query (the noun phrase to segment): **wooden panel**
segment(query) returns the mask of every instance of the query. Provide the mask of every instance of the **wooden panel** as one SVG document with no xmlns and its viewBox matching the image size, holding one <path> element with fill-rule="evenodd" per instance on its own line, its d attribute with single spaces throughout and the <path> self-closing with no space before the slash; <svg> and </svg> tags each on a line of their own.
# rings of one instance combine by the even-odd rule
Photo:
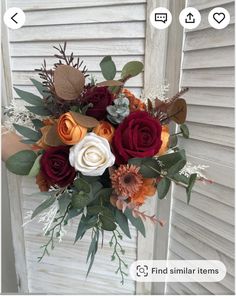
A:
<svg viewBox="0 0 236 299">
<path fill-rule="evenodd" d="M 31 58 L 27 57 L 21 58 L 12 58 L 12 71 L 32 71 L 40 67 L 45 57 L 35 57 Z M 100 71 L 101 71 L 100 65 L 99 65 L 104 56 L 91 56 L 85 57 L 83 56 L 79 56 L 80 60 L 83 61 L 89 71 L 89 72 Z M 143 62 L 144 60 L 144 56 L 140 56 L 136 55 L 138 56 L 112 56 L 113 59 L 116 65 L 117 71 L 121 71 L 124 65 L 132 59 L 133 60 L 137 60 Z M 50 57 L 46 58 L 47 68 L 52 68 L 55 62 L 57 62 L 57 58 L 53 57 Z M 75 55 L 76 59 L 78 56 Z"/>
<path fill-rule="evenodd" d="M 102 38 L 99 40 L 87 40 L 71 41 L 67 43 L 67 50 L 70 54 L 70 52 L 77 53 L 81 56 L 94 56 L 117 55 L 144 55 L 144 39 L 130 39 L 128 43 L 126 39 L 121 39 L 105 40 Z M 56 50 L 52 48 L 62 42 L 55 40 L 52 43 L 51 41 L 45 42 L 21 43 L 10 43 L 10 53 L 12 57 L 39 57 L 54 56 Z"/>
<path fill-rule="evenodd" d="M 14 72 L 12 73 L 13 77 L 13 82 L 17 85 L 27 85 L 31 82 L 30 79 L 30 78 L 34 78 L 38 80 L 40 79 L 37 73 L 38 72 Z M 140 87 L 143 85 L 143 76 L 141 75 L 138 76 L 130 79 L 128 84 L 127 85 L 127 86 Z M 99 82 L 102 81 L 104 81 L 104 77 L 102 76 L 101 72 L 90 72 L 88 73 L 96 77 Z M 119 77 L 121 73 L 117 72 L 117 77 Z"/>
<path fill-rule="evenodd" d="M 193 51 L 189 51 L 185 53 L 185 57 L 183 65 L 183 69 L 215 68 L 224 67 L 229 67 L 235 64 L 232 60 L 233 55 L 234 57 L 234 47 L 230 46 L 228 47 L 223 47 L 208 49 L 199 50 Z M 222 51 L 224 54 L 223 58 L 222 56 Z"/>
<path fill-rule="evenodd" d="M 234 260 L 228 257 L 223 253 L 225 252 L 221 252 L 212 247 L 208 246 L 208 243 L 205 243 L 195 238 L 188 232 L 183 231 L 180 227 L 176 227 L 172 226 L 171 229 L 171 233 L 172 233 L 170 242 L 172 242 L 172 240 L 175 240 L 182 244 L 186 249 L 187 250 L 191 250 L 194 254 L 198 254 L 201 258 L 199 259 L 213 259 L 222 261 L 225 264 L 227 271 L 231 276 L 234 275 Z M 172 252 L 173 250 L 173 245 L 172 247 Z"/>
<path fill-rule="evenodd" d="M 216 144 L 219 144 L 231 147 L 234 147 L 234 137 L 235 133 L 233 127 L 232 129 L 225 127 L 216 126 L 204 124 L 195 123 L 191 122 L 187 122 L 187 124 L 191 133 L 190 132 L 190 137 L 193 139 L 199 140 Z"/>
<path fill-rule="evenodd" d="M 233 294 L 234 290 L 234 282 L 231 275 L 226 274 L 225 278 L 221 281 L 219 283 L 215 282 L 209 282 L 211 283 L 203 282 L 199 282 L 198 284 L 210 291 L 213 294 L 225 295 L 229 295 Z M 171 253 L 170 253 L 172 257 L 178 257 L 178 259 L 186 259 L 184 258 L 190 259 L 194 259 L 198 260 L 199 259 L 203 259 L 199 255 L 194 253 L 190 250 L 188 249 L 179 242 L 176 240 L 172 239 L 171 241 L 170 248 Z M 185 283 L 186 286 L 190 283 Z"/>
<path fill-rule="evenodd" d="M 204 29 L 211 28 L 211 26 L 208 21 L 208 16 L 212 8 L 212 7 L 208 9 L 203 9 L 205 10 L 201 11 L 201 22 L 198 27 L 197 27 L 194 29 L 188 29 L 185 31 L 190 32 L 204 30 Z M 234 5 L 234 1 L 230 1 L 232 2 L 227 4 L 223 7 L 230 12 L 230 23 L 228 24 L 234 24 L 235 22 Z M 225 29 L 221 29 L 221 34 L 223 33 Z M 194 7 L 196 7 L 195 5 Z"/>
<path fill-rule="evenodd" d="M 60 0 L 54 0 L 51 2 L 47 0 L 40 0 L 40 2 L 37 0 L 8 0 L 8 6 L 10 7 L 17 6 L 15 7 L 20 7 L 24 10 L 26 11 L 31 10 L 42 10 L 57 9 L 70 8 L 85 7 L 110 6 L 118 5 L 123 4 L 131 4 L 146 3 L 146 0 L 78 0 L 72 0 L 68 1 Z"/>
<path fill-rule="evenodd" d="M 234 244 L 224 238 L 217 235 L 209 230 L 208 229 L 208 228 L 204 226 L 204 223 L 198 224 L 194 222 L 194 224 L 188 217 L 184 217 L 174 211 L 172 211 L 173 215 L 172 222 L 172 226 L 177 227 L 186 232 L 187 232 L 197 239 L 204 243 L 205 243 L 217 250 L 221 251 L 222 252 L 229 257 L 229 258 L 234 259 Z"/>
<path fill-rule="evenodd" d="M 208 69 L 200 69 L 188 70 L 184 70 L 182 80 L 182 85 L 188 87 L 226 87 L 233 88 L 234 86 L 234 68 L 210 68 Z"/>
<path fill-rule="evenodd" d="M 215 163 L 221 164 L 225 166 L 232 167 L 233 169 L 234 163 L 234 149 L 232 148 L 214 144 L 212 144 L 209 142 L 203 142 L 199 140 L 194 140 L 190 139 L 189 142 L 183 142 L 186 140 L 181 139 L 180 142 L 180 146 L 185 148 L 187 155 L 188 153 L 190 154 L 204 160 L 209 160 Z"/>
<path fill-rule="evenodd" d="M 197 123 L 213 125 L 233 128 L 234 126 L 234 113 L 233 109 L 226 108 L 214 107 L 197 106 L 189 105 L 188 108 L 187 121 L 189 121 Z"/>
<path fill-rule="evenodd" d="M 141 4 L 139 5 L 122 5 L 115 8 L 111 6 L 105 7 L 93 7 L 81 8 L 61 9 L 45 11 L 43 13 L 40 11 L 31 11 L 26 14 L 26 21 L 24 26 L 56 25 L 69 24 L 84 24 L 95 23 L 118 22 L 141 21 L 145 21 L 145 4 Z M 132 14 L 129 12 L 132 11 Z"/>
<path fill-rule="evenodd" d="M 224 29 L 224 34 L 219 34 L 219 31 L 214 29 L 215 28 L 210 28 L 205 30 L 193 32 L 189 32 L 186 34 L 186 38 L 184 46 L 185 51 L 201 49 L 215 48 L 227 46 L 234 46 L 234 25 L 230 25 Z"/>
<path fill-rule="evenodd" d="M 229 0 L 207 0 L 209 1 L 203 0 L 188 0 L 188 6 L 190 6 L 194 7 L 199 10 L 205 9 L 208 8 L 212 8 L 226 4 L 234 2 L 235 1 Z"/>
<path fill-rule="evenodd" d="M 63 41 L 66 39 L 67 41 L 85 39 L 83 40 L 94 39 L 103 39 L 126 38 L 128 39 L 133 38 L 144 38 L 145 34 L 145 29 L 144 22 L 129 22 L 129 24 L 123 23 L 111 23 L 99 24 L 99 30 L 97 30 L 97 24 L 89 24 L 59 25 L 46 26 L 28 27 L 23 27 L 19 30 L 10 31 L 9 38 L 11 42 L 43 41 L 50 41 L 59 40 Z"/>
<path fill-rule="evenodd" d="M 204 106 L 224 107 L 225 109 L 226 107 L 233 108 L 234 106 L 234 96 L 235 98 L 234 89 L 232 88 L 220 88 L 200 87 L 194 88 L 196 87 L 191 87 L 191 89 L 187 92 L 185 96 L 184 96 L 186 100 L 188 105 L 190 104 Z"/>
<path fill-rule="evenodd" d="M 217 219 L 228 224 L 228 225 L 224 226 L 229 229 L 230 232 L 228 237 L 231 241 L 234 240 L 233 232 L 231 227 L 234 226 L 234 209 L 231 207 L 204 195 L 200 194 L 197 192 L 193 192 L 191 199 L 190 205 L 184 206 L 183 207 L 183 203 L 186 203 L 186 194 L 184 189 L 176 185 L 176 192 L 175 197 L 178 201 L 177 205 L 177 209 L 192 213 L 192 211 L 197 214 L 200 211 L 204 212 L 204 218 L 206 215 L 213 216 L 210 221 L 217 221 Z M 215 229 L 219 227 L 216 225 Z M 202 183 L 198 183 L 199 186 Z M 173 203 L 173 204 L 175 208 L 175 203 Z M 190 216 L 191 220 L 193 218 Z M 199 211 L 195 210 L 198 209 Z"/>
</svg>

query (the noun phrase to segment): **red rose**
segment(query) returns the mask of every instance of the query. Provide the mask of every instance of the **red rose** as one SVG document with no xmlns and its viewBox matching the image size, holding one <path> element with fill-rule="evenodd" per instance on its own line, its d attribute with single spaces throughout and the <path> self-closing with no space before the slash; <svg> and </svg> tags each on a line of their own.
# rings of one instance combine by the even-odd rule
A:
<svg viewBox="0 0 236 299">
<path fill-rule="evenodd" d="M 69 147 L 67 146 L 59 146 L 57 147 L 51 147 L 47 149 L 40 160 L 41 172 L 43 176 L 52 185 L 57 185 L 60 187 L 64 187 L 68 185 L 73 182 L 74 179 L 76 174 L 75 169 L 70 165 L 69 158 Z"/>
<path fill-rule="evenodd" d="M 113 139 L 113 150 L 116 157 L 116 163 L 119 164 L 126 163 L 130 158 L 137 157 L 142 158 L 147 157 L 151 157 L 158 153 L 162 145 L 161 136 L 162 127 L 159 121 L 151 116 L 146 112 L 140 111 L 131 113 L 128 117 L 126 117 L 116 130 Z"/>
<path fill-rule="evenodd" d="M 83 97 L 83 101 L 87 104 L 91 103 L 94 106 L 87 110 L 86 114 L 90 116 L 94 117 L 99 120 L 101 120 L 105 118 L 107 112 L 106 111 L 106 107 L 112 104 L 113 98 L 112 94 L 109 91 L 107 87 L 93 87 L 89 89 L 88 89 Z"/>
</svg>

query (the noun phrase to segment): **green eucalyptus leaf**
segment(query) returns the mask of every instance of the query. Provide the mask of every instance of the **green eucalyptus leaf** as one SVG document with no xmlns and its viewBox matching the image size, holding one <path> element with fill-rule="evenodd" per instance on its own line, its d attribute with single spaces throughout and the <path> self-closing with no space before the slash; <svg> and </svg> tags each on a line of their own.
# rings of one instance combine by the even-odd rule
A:
<svg viewBox="0 0 236 299">
<path fill-rule="evenodd" d="M 25 106 L 29 111 L 37 115 L 42 116 L 50 116 L 52 114 L 46 107 L 42 106 Z"/>
<path fill-rule="evenodd" d="M 87 220 L 85 216 L 83 214 L 80 220 L 76 234 L 75 241 L 74 239 L 74 244 L 80 239 L 82 238 L 87 229 L 87 224 L 86 220 Z"/>
<path fill-rule="evenodd" d="M 187 198 L 187 204 L 191 203 L 190 202 L 192 189 L 197 179 L 197 174 L 195 173 L 196 174 L 191 174 L 191 176 L 189 178 L 188 187 L 186 188 Z"/>
<path fill-rule="evenodd" d="M 43 155 L 39 155 L 36 159 L 28 175 L 28 176 L 32 177 L 36 177 L 38 174 L 40 170 L 40 160 L 42 156 Z"/>
<path fill-rule="evenodd" d="M 71 201 L 71 197 L 69 193 L 66 192 L 64 193 L 58 198 L 58 202 L 59 206 L 60 214 L 63 215 L 65 214 L 67 208 Z"/>
<path fill-rule="evenodd" d="M 112 56 L 105 56 L 100 63 L 101 70 L 103 75 L 106 80 L 113 80 L 116 74 L 116 67 L 114 62 L 111 57 Z"/>
<path fill-rule="evenodd" d="M 177 173 L 173 175 L 172 178 L 177 181 L 185 184 L 188 185 L 189 181 L 189 178 L 184 175 L 180 174 L 181 173 Z"/>
<path fill-rule="evenodd" d="M 143 223 L 143 222 L 140 217 L 137 217 L 137 218 L 132 215 L 132 213 L 131 209 L 127 208 L 126 209 L 124 213 L 129 220 L 133 226 L 135 226 L 138 231 L 145 237 L 146 235 L 145 231 L 145 227 Z"/>
<path fill-rule="evenodd" d="M 6 162 L 6 166 L 9 171 L 15 174 L 20 175 L 28 175 L 31 169 L 32 168 L 37 157 L 36 153 L 34 151 L 28 150 L 23 150 L 9 157 Z"/>
<path fill-rule="evenodd" d="M 34 140 L 26 139 L 21 139 L 20 142 L 24 144 L 35 144 L 35 141 Z"/>
<path fill-rule="evenodd" d="M 128 161 L 128 164 L 133 165 L 139 166 L 140 168 L 139 172 L 146 178 L 156 178 L 160 176 L 160 173 L 161 169 L 159 164 L 157 160 L 153 158 L 133 158 Z"/>
<path fill-rule="evenodd" d="M 51 197 L 42 202 L 34 211 L 31 217 L 31 219 L 32 219 L 42 212 L 47 209 L 55 202 L 56 198 L 55 196 L 51 196 Z"/>
<path fill-rule="evenodd" d="M 131 236 L 129 228 L 128 220 L 124 213 L 123 214 L 121 210 L 116 209 L 115 214 L 115 218 L 116 222 L 128 238 L 131 238 Z"/>
<path fill-rule="evenodd" d="M 157 186 L 158 196 L 159 199 L 163 199 L 167 194 L 169 190 L 171 183 L 171 181 L 167 178 L 163 177 L 165 178 L 162 178 L 160 182 L 159 182 Z"/>
<path fill-rule="evenodd" d="M 45 97 L 45 92 L 46 94 L 47 89 L 42 83 L 36 80 L 31 78 L 32 79 L 30 79 L 33 84 L 41 95 L 44 97 Z"/>
<path fill-rule="evenodd" d="M 184 159 L 180 160 L 178 162 L 168 169 L 168 176 L 171 176 L 177 173 L 185 166 L 186 162 L 186 160 Z"/>
<path fill-rule="evenodd" d="M 72 205 L 74 208 L 81 209 L 88 205 L 89 201 L 90 201 L 90 197 L 87 195 L 89 194 L 87 194 L 82 191 L 80 191 L 80 192 L 73 195 L 72 198 Z"/>
<path fill-rule="evenodd" d="M 186 124 L 181 124 L 180 127 L 180 129 L 182 133 L 184 138 L 188 139 L 189 137 L 189 130 Z"/>
<path fill-rule="evenodd" d="M 123 79 L 125 79 L 137 76 L 139 74 L 142 72 L 144 67 L 142 62 L 136 61 L 133 61 L 126 63 L 122 70 L 121 77 Z"/>
<path fill-rule="evenodd" d="M 39 97 L 29 92 L 25 91 L 19 89 L 14 87 L 14 89 L 19 97 L 25 101 L 26 102 L 32 105 L 37 106 L 42 106 L 43 104 L 42 99 Z"/>
<path fill-rule="evenodd" d="M 31 139 L 29 140 L 34 140 L 35 142 L 39 140 L 41 138 L 42 134 L 39 132 L 33 130 L 27 127 L 21 125 L 15 124 L 13 124 L 13 125 L 16 130 L 17 131 L 22 135 L 25 137 Z"/>
<path fill-rule="evenodd" d="M 102 229 L 103 229 L 107 231 L 114 231 L 116 228 L 116 224 L 114 223 L 114 219 L 106 216 L 107 215 L 103 215 L 99 217 L 99 218 L 101 222 L 102 226 L 101 225 Z"/>
<path fill-rule="evenodd" d="M 84 191 L 85 193 L 89 193 L 91 189 L 90 184 L 81 178 L 79 178 L 75 180 L 74 183 L 75 187 L 80 191 Z"/>
<path fill-rule="evenodd" d="M 41 120 L 37 119 L 32 119 L 32 122 L 36 130 L 38 130 L 44 126 L 43 122 Z"/>
<path fill-rule="evenodd" d="M 175 164 L 181 160 L 186 160 L 185 150 L 183 149 L 178 151 L 177 151 L 173 153 L 160 156 L 158 159 L 164 166 L 163 168 L 165 169 L 169 169 L 170 168 Z"/>
</svg>

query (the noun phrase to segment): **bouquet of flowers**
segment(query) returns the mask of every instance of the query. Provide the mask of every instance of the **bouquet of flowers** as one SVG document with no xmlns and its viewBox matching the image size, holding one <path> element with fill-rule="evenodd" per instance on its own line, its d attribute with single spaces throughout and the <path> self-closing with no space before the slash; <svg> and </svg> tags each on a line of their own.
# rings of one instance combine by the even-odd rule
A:
<svg viewBox="0 0 236 299">
<path fill-rule="evenodd" d="M 40 190 L 48 198 L 39 204 L 29 217 L 33 219 L 41 216 L 47 219 L 44 231 L 49 241 L 41 247 L 43 251 L 39 261 L 54 248 L 54 241 L 61 238 L 65 227 L 73 217 L 78 221 L 78 227 L 74 242 L 81 240 L 87 231 L 91 231 L 91 242 L 88 252 L 87 260 L 89 263 L 88 274 L 92 266 L 99 243 L 106 231 L 112 232 L 110 246 L 115 248 L 111 259 L 118 261 L 117 273 L 120 273 L 123 282 L 127 265 L 123 260 L 124 251 L 119 242 L 123 234 L 131 238 L 129 225 L 133 225 L 145 237 L 144 220 L 164 225 L 155 215 L 148 215 L 139 208 L 157 192 L 157 200 L 165 198 L 172 182 L 183 186 L 186 190 L 187 202 L 189 202 L 192 188 L 197 179 L 201 179 L 201 175 L 187 170 L 185 150 L 179 148 L 177 136 L 189 138 L 189 132 L 185 122 L 187 110 L 185 100 L 181 97 L 188 89 L 184 89 L 171 98 L 161 99 L 156 97 L 142 101 L 129 90 L 124 88 L 126 82 L 143 71 L 143 64 L 138 61 L 131 61 L 124 65 L 120 78 L 116 79 L 116 65 L 110 56 L 103 57 L 100 66 L 105 81 L 99 83 L 92 76 L 88 82 L 87 68 L 73 54 L 66 56 L 66 44 L 55 49 L 59 52 L 55 57 L 59 60 L 52 69 L 48 69 L 45 61 L 38 71 L 42 82 L 31 79 L 40 96 L 15 88 L 16 92 L 22 100 L 26 102 L 23 121 L 13 124 L 14 128 L 22 137 L 21 142 L 29 145 L 29 149 L 18 152 L 6 160 L 7 169 L 15 174 L 35 177 Z M 168 126 L 171 121 L 180 125 L 178 133 L 170 135 Z M 14 115 L 13 108 L 7 111 L 8 116 Z"/>
</svg>

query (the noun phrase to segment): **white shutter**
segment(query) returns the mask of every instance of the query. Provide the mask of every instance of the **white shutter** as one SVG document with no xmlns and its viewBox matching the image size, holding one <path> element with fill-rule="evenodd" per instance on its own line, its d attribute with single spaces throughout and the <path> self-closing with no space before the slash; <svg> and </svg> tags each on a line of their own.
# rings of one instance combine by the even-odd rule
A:
<svg viewBox="0 0 236 299">
<path fill-rule="evenodd" d="M 181 86 L 189 86 L 190 90 L 186 95 L 188 106 L 187 123 L 190 129 L 191 139 L 186 141 L 180 140 L 185 148 L 189 158 L 193 163 L 209 165 L 207 176 L 215 182 L 211 185 L 198 183 L 193 192 L 190 205 L 186 205 L 185 191 L 179 187 L 174 188 L 173 196 L 171 225 L 169 241 L 169 259 L 214 259 L 222 261 L 228 270 L 225 279 L 217 283 L 167 283 L 166 294 L 234 294 L 234 175 L 234 65 L 234 1 L 218 0 L 189 0 L 187 5 L 199 9 L 202 16 L 202 24 L 194 30 L 186 31 L 183 51 L 182 74 Z M 216 30 L 210 27 L 207 20 L 208 13 L 216 6 L 221 6 L 228 10 L 231 15 L 231 24 L 223 30 Z"/>
<path fill-rule="evenodd" d="M 131 60 L 144 61 L 146 5 L 146 0 L 75 0 L 67 1 L 61 0 L 53 1 L 43 0 L 39 1 L 31 0 L 6 0 L 8 7 L 19 6 L 26 12 L 26 23 L 21 29 L 9 31 L 10 53 L 13 86 L 29 91 L 36 92 L 28 78 L 38 78 L 37 73 L 33 70 L 39 67 L 45 58 L 49 66 L 53 64 L 55 50 L 51 47 L 66 40 L 68 44 L 68 52 L 73 51 L 75 55 L 79 55 L 87 65 L 89 72 L 95 75 L 100 80 L 102 79 L 99 64 L 103 56 L 112 55 L 120 73 L 123 64 Z M 37 257 L 41 252 L 40 246 L 46 242 L 46 238 L 41 236 L 41 225 L 35 222 L 24 227 L 24 241 L 27 270 L 27 282 L 19 271 L 18 275 L 28 286 L 29 292 L 34 293 L 61 294 L 65 293 L 82 294 L 133 294 L 135 290 L 135 283 L 129 277 L 122 287 L 119 276 L 115 274 L 117 262 L 110 262 L 112 252 L 108 245 L 109 235 L 105 240 L 104 248 L 98 252 L 90 276 L 85 278 L 88 265 L 86 265 L 86 256 L 91 236 L 87 235 L 74 246 L 73 241 L 77 226 L 76 220 L 71 227 L 68 227 L 68 232 L 62 243 L 58 244 L 50 257 L 46 257 L 41 263 L 37 263 Z M 23 215 L 28 211 L 34 209 L 39 203 L 39 198 L 27 196 L 38 191 L 33 180 L 23 179 L 18 190 L 21 197 L 21 207 Z M 132 229 L 133 240 L 124 239 L 125 256 L 129 265 L 136 259 L 136 231 Z M 139 96 L 143 85 L 143 76 L 141 75 L 129 80 L 129 87 Z M 18 227 L 22 225 L 19 220 Z M 12 199 L 14 194 L 9 194 Z M 17 241 L 14 245 L 16 250 Z"/>
</svg>

